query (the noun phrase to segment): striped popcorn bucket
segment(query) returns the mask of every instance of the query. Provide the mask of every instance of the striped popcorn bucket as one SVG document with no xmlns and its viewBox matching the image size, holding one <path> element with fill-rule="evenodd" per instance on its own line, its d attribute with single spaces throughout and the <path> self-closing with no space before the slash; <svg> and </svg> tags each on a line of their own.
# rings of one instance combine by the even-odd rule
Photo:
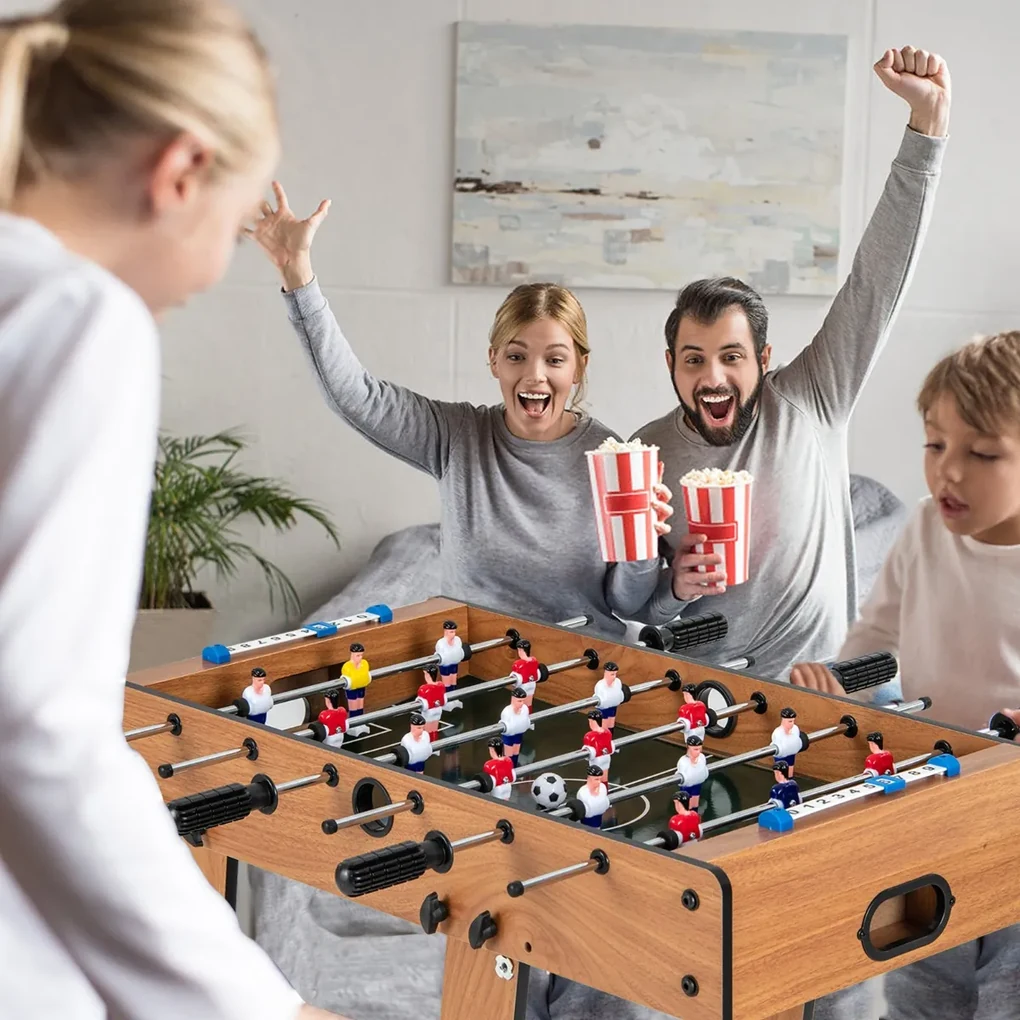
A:
<svg viewBox="0 0 1020 1020">
<path fill-rule="evenodd" d="M 722 556 L 725 569 L 727 586 L 743 583 L 749 578 L 749 533 L 751 517 L 751 482 L 739 482 L 732 485 L 719 486 L 682 484 L 685 508 L 690 533 L 705 534 L 709 542 L 696 545 L 694 551 L 699 554 L 712 553 Z M 702 566 L 697 570 L 705 574 L 710 567 Z"/>
<path fill-rule="evenodd" d="M 637 561 L 650 559 L 658 556 L 658 537 L 655 530 L 656 516 L 652 503 L 653 495 L 652 488 L 659 478 L 658 447 L 649 447 L 641 450 L 627 451 L 588 451 L 587 455 L 601 554 L 605 562 Z"/>
</svg>

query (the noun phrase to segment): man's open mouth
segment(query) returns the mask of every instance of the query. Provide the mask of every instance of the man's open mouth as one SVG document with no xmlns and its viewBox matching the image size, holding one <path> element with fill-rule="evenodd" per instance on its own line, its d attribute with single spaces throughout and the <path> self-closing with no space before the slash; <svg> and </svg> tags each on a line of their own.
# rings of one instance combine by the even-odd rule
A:
<svg viewBox="0 0 1020 1020">
<path fill-rule="evenodd" d="M 704 395 L 699 398 L 699 403 L 703 416 L 707 422 L 713 425 L 723 425 L 728 424 L 735 410 L 736 401 L 733 395 Z"/>
</svg>

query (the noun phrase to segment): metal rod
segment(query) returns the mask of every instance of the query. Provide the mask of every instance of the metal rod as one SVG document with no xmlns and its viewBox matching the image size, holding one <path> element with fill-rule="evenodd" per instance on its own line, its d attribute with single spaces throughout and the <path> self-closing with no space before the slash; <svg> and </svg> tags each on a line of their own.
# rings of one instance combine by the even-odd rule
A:
<svg viewBox="0 0 1020 1020">
<path fill-rule="evenodd" d="M 495 841 L 505 839 L 506 835 L 504 831 L 500 829 L 496 829 L 489 832 L 463 838 L 459 840 L 450 842 L 452 849 L 457 850 L 465 849 Z"/>
<path fill-rule="evenodd" d="M 521 880 L 516 884 L 519 890 L 517 896 L 530 889 L 558 882 L 570 877 L 592 871 L 599 867 L 600 863 L 597 859 L 591 858 L 583 863 L 567 867 L 528 879 Z"/>
<path fill-rule="evenodd" d="M 127 731 L 124 734 L 125 740 L 129 742 L 149 736 L 167 732 L 179 731 L 180 727 L 180 721 L 175 716 L 160 724 L 156 724 Z"/>
<path fill-rule="evenodd" d="M 886 706 L 881 706 L 900 713 L 915 713 L 925 711 L 930 707 L 930 699 L 926 698 L 923 698 L 908 702 L 899 702 Z"/>
<path fill-rule="evenodd" d="M 767 802 L 702 823 L 701 828 L 703 834 L 720 827 L 751 819 L 774 806 L 771 800 Z M 806 793 L 802 800 L 809 801 L 865 781 L 872 775 L 866 772 L 854 776 L 834 781 L 812 789 Z M 895 771 L 905 770 L 923 763 L 933 756 L 930 752 L 894 764 Z"/>
<path fill-rule="evenodd" d="M 176 763 L 171 763 L 160 765 L 157 771 L 162 778 L 169 778 L 182 772 L 212 764 L 231 760 L 241 757 L 253 758 L 252 752 L 256 744 L 250 740 L 240 747 Z M 257 747 L 254 753 L 257 757 Z"/>
<path fill-rule="evenodd" d="M 433 654 L 379 668 L 371 671 L 371 680 L 376 680 L 400 673 L 425 668 L 430 665 L 439 665 L 439 655 Z M 342 680 L 337 679 L 310 685 L 281 693 L 273 696 L 273 705 L 285 703 L 312 694 L 318 693 L 343 686 Z M 476 643 L 470 642 L 472 655 L 487 650 L 509 644 L 512 640 L 508 635 Z M 588 623 L 587 617 L 575 617 L 556 624 L 557 626 L 578 627 Z M 237 710 L 234 704 L 217 709 L 223 714 L 236 714 Z"/>
<path fill-rule="evenodd" d="M 582 760 L 588 757 L 588 750 L 578 750 L 530 763 L 514 771 L 518 778 L 549 768 Z M 614 748 L 618 749 L 631 744 L 676 732 L 687 727 L 686 721 L 679 721 L 647 730 L 639 731 L 614 740 Z M 758 707 L 757 702 L 748 702 L 734 705 L 720 711 L 716 716 L 721 719 Z M 633 687 L 631 693 L 637 693 L 669 681 L 657 680 Z M 459 785 L 466 789 L 481 789 L 481 784 L 476 780 L 469 780 Z M 559 706 L 564 711 L 568 706 Z M 576 702 L 572 705 L 586 704 Z"/>
<path fill-rule="evenodd" d="M 572 629 L 576 629 L 588 625 L 592 620 L 587 616 L 577 616 L 557 623 L 556 626 Z"/>
<path fill-rule="evenodd" d="M 277 785 L 277 792 L 281 794 L 292 790 L 322 783 L 329 782 L 332 778 L 329 773 L 324 771 L 314 775 L 294 780 Z"/>
<path fill-rule="evenodd" d="M 415 700 L 394 705 L 357 717 L 357 723 L 363 724 L 410 712 L 419 707 L 419 702 Z M 457 700 L 504 687 L 513 682 L 512 674 L 469 686 L 458 687 Z M 585 657 L 568 660 L 546 667 L 550 675 L 587 663 L 589 658 Z"/>
<path fill-rule="evenodd" d="M 323 825 L 329 825 L 329 834 L 340 830 L 362 825 L 371 822 L 394 816 L 400 813 L 413 810 L 419 802 L 410 798 L 402 802 L 389 804 L 333 820 Z"/>
<path fill-rule="evenodd" d="M 740 657 L 721 663 L 718 668 L 734 670 L 745 669 L 751 665 L 751 661 L 745 657 Z"/>
<path fill-rule="evenodd" d="M 667 775 L 636 786 L 624 786 L 608 794 L 610 803 L 614 803 L 670 786 L 676 785 L 678 773 L 674 772 Z M 709 772 L 747 762 L 778 753 L 778 749 L 773 744 L 767 747 L 757 749 L 741 754 L 718 759 L 708 763 Z M 809 734 L 807 739 L 811 742 L 845 731 L 846 725 L 842 723 L 837 726 Z M 567 806 L 548 813 L 563 818 L 571 813 Z M 736 708 L 756 707 L 754 703 L 745 703 L 740 706 L 734 706 L 717 714 L 722 718 L 723 712 L 733 713 Z"/>
</svg>

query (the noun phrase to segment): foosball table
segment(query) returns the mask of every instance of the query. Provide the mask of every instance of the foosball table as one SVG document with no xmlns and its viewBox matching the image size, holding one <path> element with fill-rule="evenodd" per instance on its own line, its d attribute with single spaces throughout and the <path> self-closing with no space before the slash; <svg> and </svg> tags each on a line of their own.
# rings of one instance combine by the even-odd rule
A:
<svg viewBox="0 0 1020 1020">
<path fill-rule="evenodd" d="M 925 700 L 880 708 L 755 677 L 744 662 L 717 667 L 681 655 L 723 636 L 726 621 L 712 612 L 644 633 L 641 645 L 617 644 L 588 635 L 584 618 L 548 625 L 443 598 L 393 610 L 385 606 L 235 646 L 210 646 L 198 657 L 130 675 L 125 697 L 125 736 L 154 770 L 177 828 L 214 885 L 229 896 L 239 860 L 411 921 L 446 938 L 442 1020 L 523 1020 L 531 966 L 687 1020 L 801 1018 L 817 998 L 1020 921 L 1020 898 L 1003 892 L 1020 844 L 1020 748 L 1006 716 L 977 733 L 927 721 Z M 896 662 L 879 654 L 833 667 L 849 693 L 891 678 Z"/>
</svg>

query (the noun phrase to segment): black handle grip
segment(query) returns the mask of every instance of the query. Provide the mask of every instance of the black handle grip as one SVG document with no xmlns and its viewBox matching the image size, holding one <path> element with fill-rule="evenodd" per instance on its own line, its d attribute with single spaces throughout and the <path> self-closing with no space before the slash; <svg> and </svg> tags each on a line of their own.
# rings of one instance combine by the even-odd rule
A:
<svg viewBox="0 0 1020 1020">
<path fill-rule="evenodd" d="M 167 806 L 174 820 L 179 835 L 184 836 L 194 833 L 201 833 L 211 828 L 245 819 L 254 809 L 269 813 L 276 807 L 278 796 L 275 786 L 267 776 L 256 776 L 251 784 L 245 785 L 234 783 L 193 794 L 170 801 Z"/>
<path fill-rule="evenodd" d="M 660 626 L 646 626 L 639 632 L 639 640 L 648 647 L 669 652 L 675 652 L 716 641 L 726 636 L 728 629 L 728 622 L 722 614 L 717 612 L 710 612 L 694 616 L 681 618 Z"/>
<path fill-rule="evenodd" d="M 336 885 L 344 895 L 353 898 L 418 879 L 430 868 L 440 872 L 448 871 L 453 861 L 453 850 L 447 837 L 440 832 L 428 832 L 423 842 L 406 841 L 350 858 L 339 863 L 335 870 Z"/>
<path fill-rule="evenodd" d="M 878 652 L 832 664 L 830 669 L 847 693 L 851 693 L 877 686 L 894 678 L 898 671 L 898 661 L 890 652 Z"/>
<path fill-rule="evenodd" d="M 1001 712 L 996 712 L 990 720 L 988 728 L 998 735 L 1001 739 L 1008 740 L 1015 740 L 1020 732 L 1020 727 L 1013 719 Z"/>
</svg>

